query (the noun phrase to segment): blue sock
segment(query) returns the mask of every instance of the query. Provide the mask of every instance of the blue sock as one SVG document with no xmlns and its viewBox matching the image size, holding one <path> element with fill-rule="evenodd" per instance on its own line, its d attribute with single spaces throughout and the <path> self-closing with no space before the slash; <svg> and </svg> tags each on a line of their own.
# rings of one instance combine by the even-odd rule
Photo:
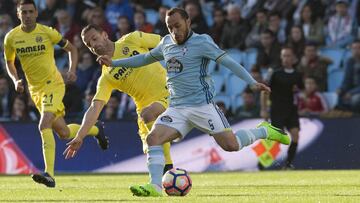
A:
<svg viewBox="0 0 360 203">
<path fill-rule="evenodd" d="M 148 171 L 149 169 L 150 182 L 151 184 L 155 184 L 162 188 L 162 178 L 163 170 L 165 163 L 164 155 L 163 151 L 163 147 L 160 145 L 156 146 L 149 146 L 148 148 L 147 159 Z"/>
<path fill-rule="evenodd" d="M 265 128 L 264 127 L 260 127 L 260 128 L 245 130 L 240 130 L 235 133 L 237 140 L 239 144 L 239 150 L 253 143 L 257 140 L 260 139 L 264 139 L 267 137 L 267 133 Z"/>
</svg>

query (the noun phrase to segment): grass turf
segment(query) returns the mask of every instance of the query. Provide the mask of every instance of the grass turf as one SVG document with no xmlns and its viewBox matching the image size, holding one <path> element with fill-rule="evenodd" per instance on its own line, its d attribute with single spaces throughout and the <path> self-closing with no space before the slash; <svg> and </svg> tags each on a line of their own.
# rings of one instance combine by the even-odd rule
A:
<svg viewBox="0 0 360 203">
<path fill-rule="evenodd" d="M 56 175 L 56 188 L 50 189 L 38 184 L 34 183 L 29 176 L 0 176 L 0 202 L 197 202 L 219 202 L 223 203 L 244 202 L 360 202 L 360 171 L 353 170 L 339 171 L 312 171 L 286 171 L 252 172 L 208 173 L 190 174 L 193 181 L 193 188 L 187 196 L 183 197 L 167 197 L 164 192 L 164 197 L 156 198 L 145 198 L 133 197 L 128 188 L 129 184 L 144 183 L 148 180 L 147 174 L 110 174 L 100 175 L 95 174 L 81 175 Z"/>
</svg>

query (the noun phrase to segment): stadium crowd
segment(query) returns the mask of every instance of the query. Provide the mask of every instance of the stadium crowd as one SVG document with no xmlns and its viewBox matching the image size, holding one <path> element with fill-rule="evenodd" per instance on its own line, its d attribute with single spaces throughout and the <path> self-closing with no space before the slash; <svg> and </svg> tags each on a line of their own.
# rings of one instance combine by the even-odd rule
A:
<svg viewBox="0 0 360 203">
<path fill-rule="evenodd" d="M 81 119 L 85 110 L 90 104 L 96 90 L 97 79 L 101 73 L 100 67 L 93 55 L 82 42 L 80 34 L 81 28 L 91 23 L 101 26 L 114 41 L 135 30 L 163 35 L 168 33 L 165 23 L 165 10 L 175 6 L 183 7 L 188 13 L 192 22 L 191 26 L 195 33 L 209 34 L 217 44 L 247 69 L 259 81 L 268 81 L 272 73 L 281 66 L 280 50 L 284 46 L 291 47 L 296 55 L 295 67 L 303 76 L 305 89 L 297 89 L 296 100 L 300 116 L 348 116 L 360 113 L 360 29 L 360 0 L 163 0 L 132 0 L 35 0 L 39 14 L 38 22 L 55 28 L 79 49 L 79 62 L 77 70 L 77 81 L 73 84 L 67 84 L 64 102 L 66 109 L 66 119 Z M 39 116 L 33 103 L 27 93 L 20 95 L 15 92 L 13 85 L 6 73 L 3 51 L 3 43 L 6 33 L 19 24 L 16 14 L 16 0 L 1 0 L 0 8 L 0 120 L 37 120 Z M 229 118 L 260 117 L 260 95 L 250 90 L 244 83 L 235 77 L 226 68 L 210 63 L 209 70 L 213 76 L 218 95 L 215 100 Z M 103 120 L 136 119 L 135 105 L 129 96 L 125 94 L 113 93 L 101 116 Z M 58 47 L 55 56 L 57 66 L 62 73 L 66 73 L 68 64 L 68 55 Z"/>
</svg>

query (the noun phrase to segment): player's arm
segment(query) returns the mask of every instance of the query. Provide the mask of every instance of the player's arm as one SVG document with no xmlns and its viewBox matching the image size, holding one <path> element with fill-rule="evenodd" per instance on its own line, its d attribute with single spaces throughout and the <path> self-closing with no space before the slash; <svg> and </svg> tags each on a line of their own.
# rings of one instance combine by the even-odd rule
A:
<svg viewBox="0 0 360 203">
<path fill-rule="evenodd" d="M 76 75 L 76 70 L 78 63 L 78 51 L 76 47 L 69 41 L 65 39 L 63 39 L 58 43 L 67 53 L 68 51 L 69 59 L 69 69 L 67 75 L 67 81 L 71 82 L 75 82 L 77 78 Z M 64 46 L 61 46 L 62 45 Z"/>
<path fill-rule="evenodd" d="M 259 90 L 263 90 L 269 92 L 271 91 L 269 87 L 264 84 L 260 83 L 257 82 L 243 66 L 238 63 L 228 55 L 226 54 L 222 55 L 224 56 L 220 56 L 220 58 L 218 58 L 217 62 L 223 65 L 227 68 L 229 69 L 236 75 L 240 78 L 248 83 L 252 89 Z"/>
<path fill-rule="evenodd" d="M 111 58 L 109 56 L 105 55 L 98 57 L 97 60 L 98 61 L 100 65 L 104 65 L 110 67 L 108 66 L 114 67 L 118 67 L 118 66 L 130 68 L 136 68 L 150 64 L 159 61 L 151 55 L 150 52 L 149 53 L 137 55 L 129 58 L 127 58 L 116 60 L 111 60 Z"/>
<path fill-rule="evenodd" d="M 15 65 L 13 60 L 9 61 L 8 59 L 6 62 L 6 69 L 8 74 L 12 80 L 15 86 L 15 90 L 18 92 L 22 93 L 24 91 L 24 87 L 23 80 L 21 79 L 19 79 Z"/>
<path fill-rule="evenodd" d="M 163 41 L 159 41 L 161 42 L 153 49 L 150 52 L 143 54 L 138 55 L 128 58 L 116 60 L 111 60 L 111 57 L 106 55 L 98 57 L 97 60 L 101 65 L 116 67 L 120 66 L 123 67 L 131 68 L 135 68 L 147 65 L 164 59 L 162 51 L 162 45 Z"/>
<path fill-rule="evenodd" d="M 91 128 L 91 127 L 95 125 L 100 114 L 102 110 L 105 105 L 105 101 L 99 100 L 93 100 L 91 105 L 88 109 L 85 114 L 78 132 L 74 139 L 68 143 L 67 142 L 68 147 L 65 150 L 63 154 L 64 154 L 66 159 L 68 159 L 74 157 L 81 146 L 84 139 Z"/>
</svg>

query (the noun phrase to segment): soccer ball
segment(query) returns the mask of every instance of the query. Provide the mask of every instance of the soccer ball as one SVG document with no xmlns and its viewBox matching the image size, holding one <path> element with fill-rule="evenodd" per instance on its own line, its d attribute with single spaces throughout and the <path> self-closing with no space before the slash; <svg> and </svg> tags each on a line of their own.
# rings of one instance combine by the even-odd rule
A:
<svg viewBox="0 0 360 203">
<path fill-rule="evenodd" d="M 176 169 L 172 169 L 166 172 L 163 177 L 162 179 L 162 183 L 166 193 L 170 196 L 184 196 L 190 192 L 192 186 L 192 182 L 190 177 L 186 170 L 177 168 Z"/>
</svg>

